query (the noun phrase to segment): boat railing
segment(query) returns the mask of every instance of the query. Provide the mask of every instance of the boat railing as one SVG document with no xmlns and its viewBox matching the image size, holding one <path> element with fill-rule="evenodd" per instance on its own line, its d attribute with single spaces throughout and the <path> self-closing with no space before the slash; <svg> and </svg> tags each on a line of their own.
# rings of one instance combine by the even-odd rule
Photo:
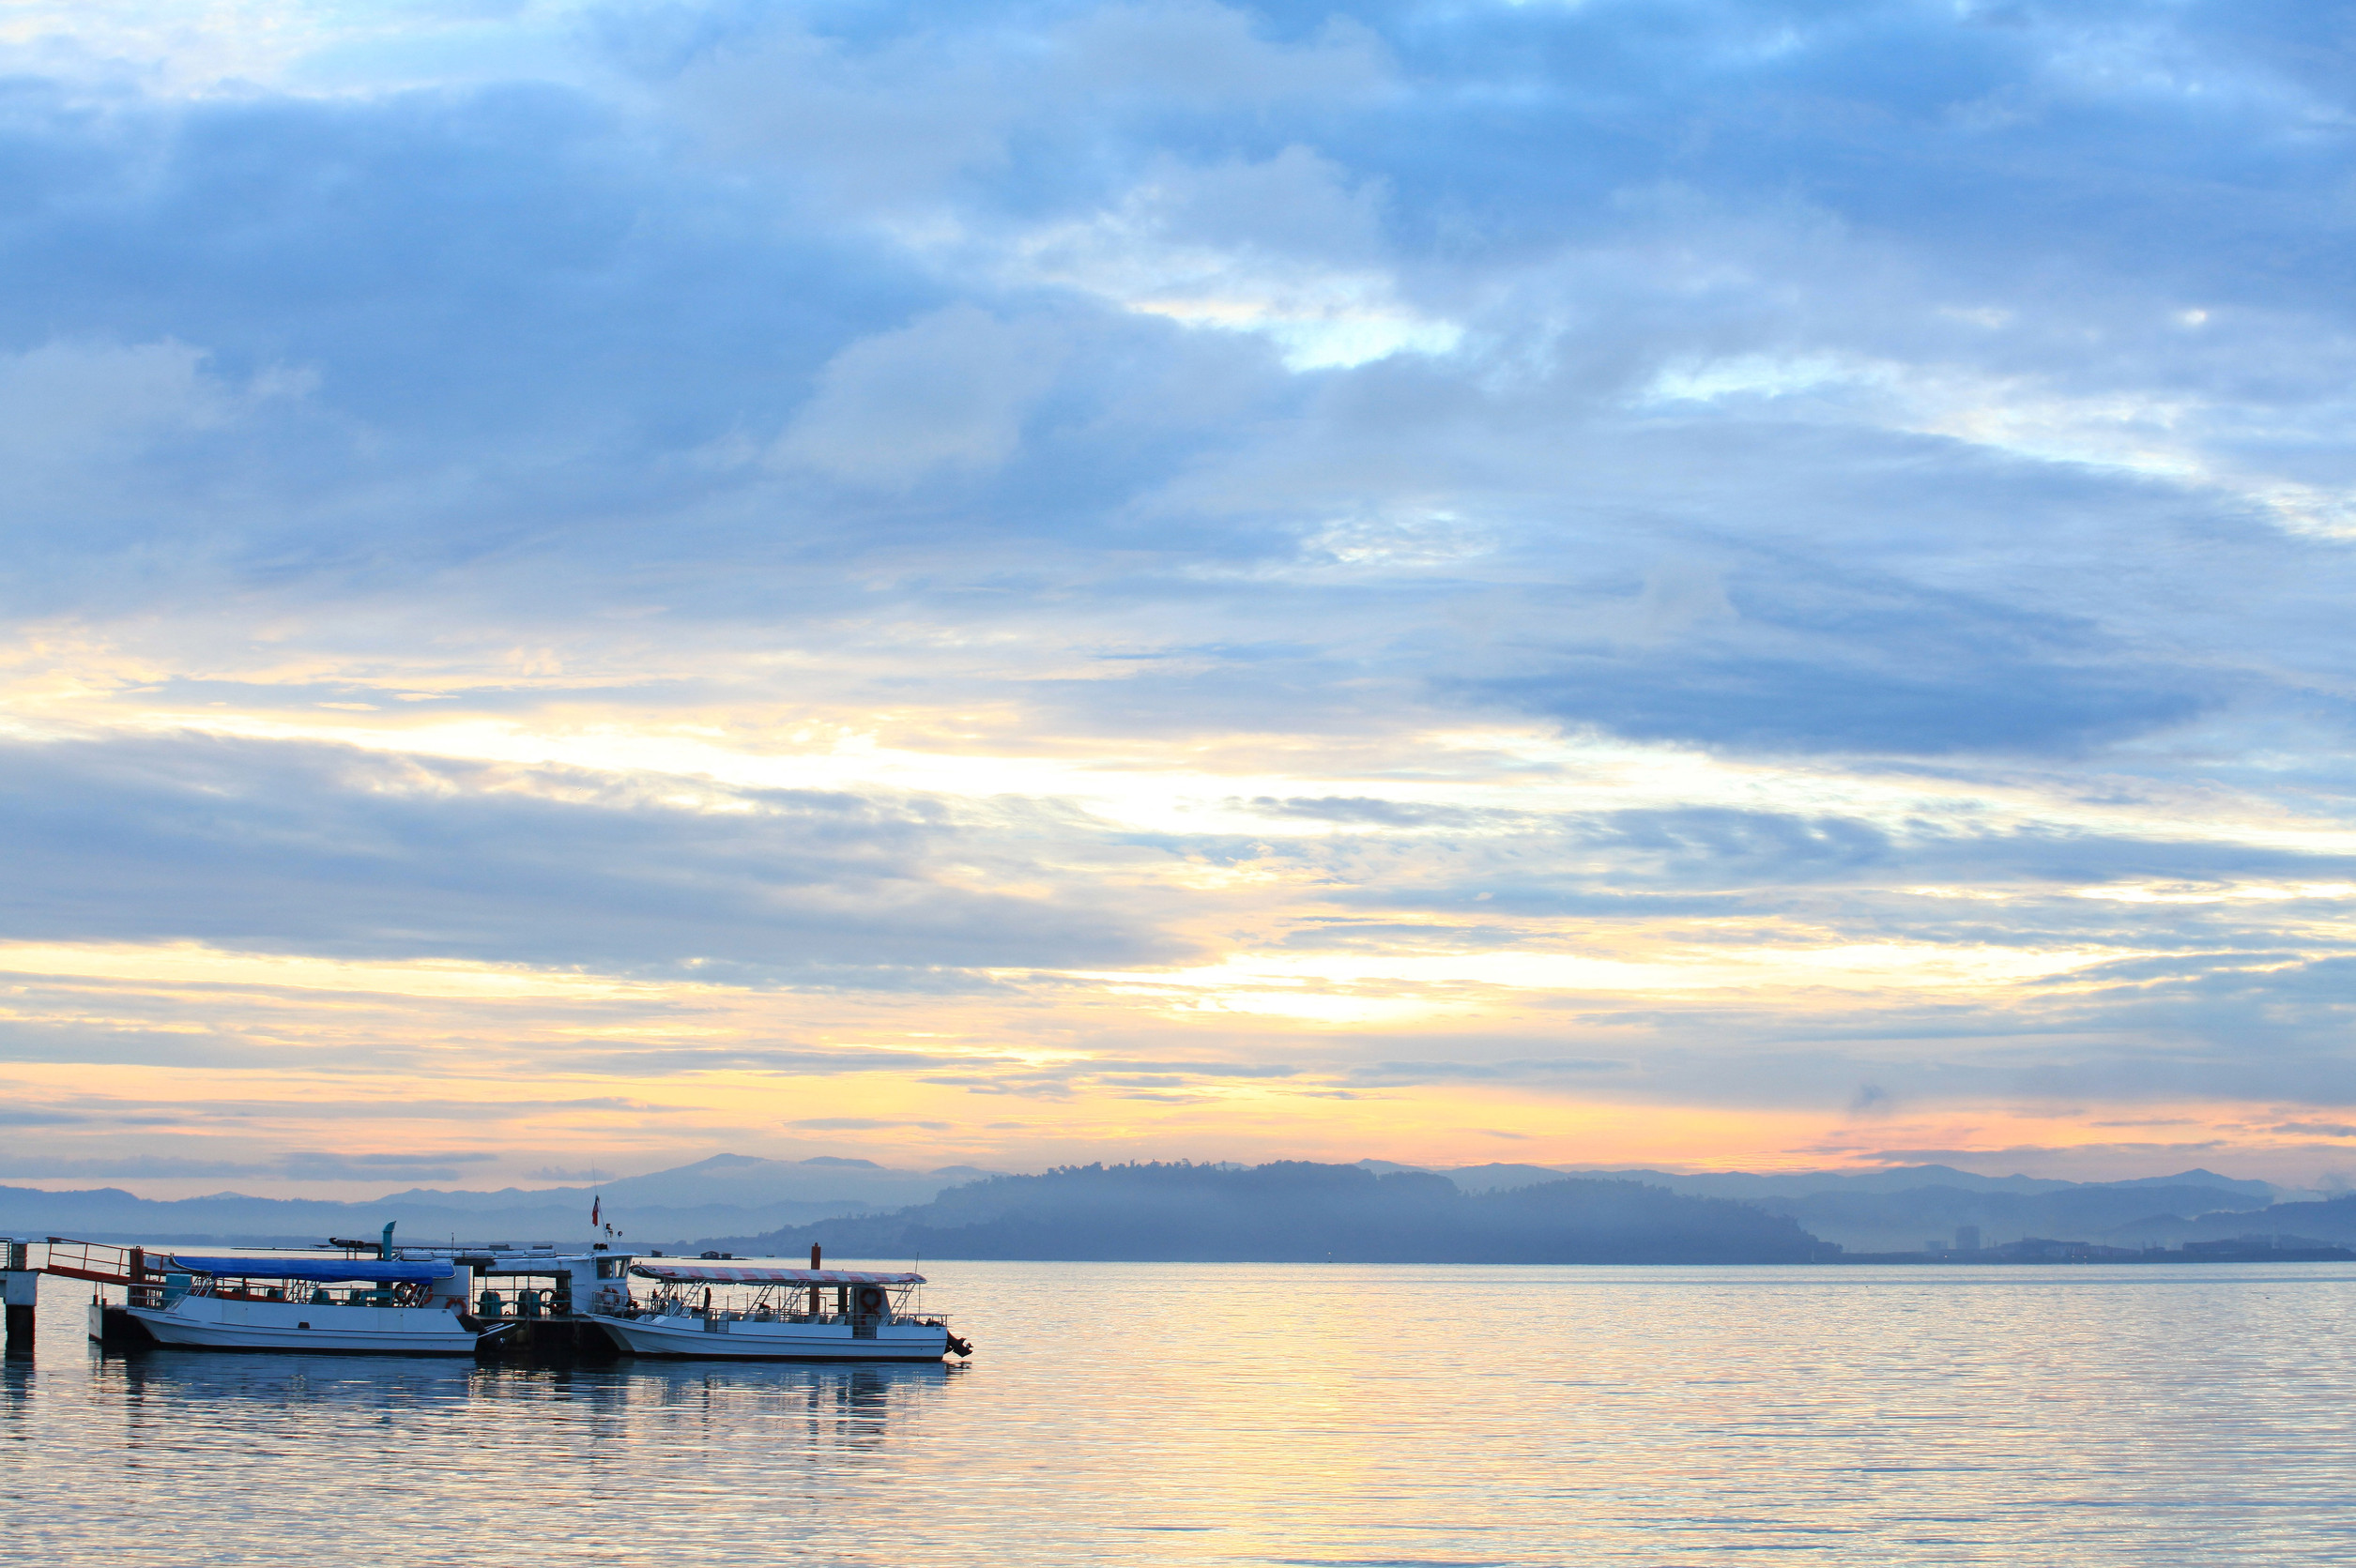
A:
<svg viewBox="0 0 2356 1568">
<path fill-rule="evenodd" d="M 231 1302 L 283 1303 L 314 1306 L 398 1307 L 426 1305 L 427 1294 L 418 1286 L 366 1285 L 339 1286 L 297 1281 L 269 1285 L 249 1280 L 176 1272 L 151 1273 L 149 1285 L 134 1286 L 131 1304 L 164 1309 L 190 1296 Z"/>
<path fill-rule="evenodd" d="M 514 1317 L 519 1319 L 571 1316 L 574 1309 L 570 1292 L 552 1289 L 526 1288 L 504 1293 L 495 1289 L 484 1289 L 476 1302 L 476 1316 L 486 1318 Z"/>
<path fill-rule="evenodd" d="M 878 1314 L 823 1312 L 816 1313 L 713 1306 L 708 1310 L 698 1302 L 661 1298 L 635 1306 L 617 1316 L 681 1317 L 699 1321 L 772 1323 L 799 1326 L 849 1326 L 856 1337 L 872 1337 L 872 1328 L 883 1318 Z M 895 1314 L 892 1321 L 910 1321 Z"/>
</svg>

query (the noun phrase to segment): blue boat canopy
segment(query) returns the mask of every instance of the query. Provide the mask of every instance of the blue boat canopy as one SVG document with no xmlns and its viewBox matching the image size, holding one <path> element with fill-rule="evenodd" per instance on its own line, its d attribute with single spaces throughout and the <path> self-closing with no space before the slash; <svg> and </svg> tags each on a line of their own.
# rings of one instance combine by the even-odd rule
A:
<svg viewBox="0 0 2356 1568">
<path fill-rule="evenodd" d="M 634 1264 L 631 1271 L 637 1276 L 672 1283 L 844 1286 L 897 1286 L 927 1283 L 923 1275 L 911 1272 L 889 1273 L 791 1268 L 740 1268 L 732 1266 L 663 1263 Z"/>
<path fill-rule="evenodd" d="M 330 1283 L 353 1281 L 375 1283 L 426 1282 L 450 1277 L 455 1269 L 449 1259 L 405 1260 L 241 1257 L 171 1255 L 170 1270 L 218 1276 Z"/>
</svg>

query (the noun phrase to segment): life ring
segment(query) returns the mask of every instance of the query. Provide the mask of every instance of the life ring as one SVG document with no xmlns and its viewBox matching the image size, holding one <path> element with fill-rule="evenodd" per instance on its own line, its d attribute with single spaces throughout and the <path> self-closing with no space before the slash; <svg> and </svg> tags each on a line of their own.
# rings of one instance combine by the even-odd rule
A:
<svg viewBox="0 0 2356 1568">
<path fill-rule="evenodd" d="M 863 1313 L 874 1313 L 882 1311 L 886 1301 L 882 1290 L 873 1286 L 859 1287 L 856 1297 L 857 1307 Z"/>
</svg>

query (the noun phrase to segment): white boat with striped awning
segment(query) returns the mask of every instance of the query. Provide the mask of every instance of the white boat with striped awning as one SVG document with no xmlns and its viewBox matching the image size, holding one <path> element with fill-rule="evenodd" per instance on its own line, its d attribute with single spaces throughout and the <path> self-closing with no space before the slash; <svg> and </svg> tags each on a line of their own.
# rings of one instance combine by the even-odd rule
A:
<svg viewBox="0 0 2356 1568">
<path fill-rule="evenodd" d="M 650 1261 L 636 1262 L 630 1273 L 653 1284 L 651 1294 L 617 1310 L 595 1310 L 588 1315 L 626 1354 L 672 1358 L 816 1361 L 939 1361 L 944 1354 L 969 1355 L 971 1347 L 938 1318 L 923 1316 L 917 1293 L 926 1282 L 923 1274 Z"/>
</svg>

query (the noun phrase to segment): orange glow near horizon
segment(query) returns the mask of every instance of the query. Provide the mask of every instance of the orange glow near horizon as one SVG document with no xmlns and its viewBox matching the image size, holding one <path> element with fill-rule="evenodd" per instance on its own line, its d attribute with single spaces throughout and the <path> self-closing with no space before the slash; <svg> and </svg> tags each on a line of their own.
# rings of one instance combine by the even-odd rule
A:
<svg viewBox="0 0 2356 1568">
<path fill-rule="evenodd" d="M 1025 1169 L 1085 1160 L 1277 1158 L 1758 1171 L 1970 1158 L 2058 1174 L 2155 1174 L 2225 1157 L 2280 1180 L 2309 1182 L 2330 1168 L 2334 1144 L 2290 1111 L 2198 1104 L 2048 1108 L 2028 1102 L 1780 1105 L 1694 1098 L 1699 1084 L 1636 1073 L 1655 1030 L 1591 1015 L 1631 1002 L 1648 1010 L 1731 988 L 1751 1010 L 1873 1007 L 1957 986 L 1982 993 L 2064 981 L 2083 953 L 1986 964 L 1951 952 L 1926 967 L 1904 948 L 1652 946 L 1623 931 L 1637 958 L 1604 962 L 1509 952 L 1421 964 L 1415 955 L 1301 959 L 1262 952 L 1183 970 L 1000 974 L 988 997 L 795 990 L 438 960 L 360 962 L 172 945 L 0 945 L 0 1013 L 145 1043 L 145 1065 L 17 1062 L 0 1079 L 12 1104 L 53 1109 L 84 1149 L 125 1139 L 161 1160 L 224 1167 L 256 1147 L 386 1154 L 493 1151 L 464 1184 L 509 1184 L 547 1165 L 647 1171 L 716 1152 L 861 1155 L 893 1166 Z M 152 1195 L 326 1190 L 347 1183 L 160 1174 L 127 1183 Z M 1486 1043 L 1477 1058 L 1461 1054 L 1468 1027 Z M 93 1184 L 16 1171 L 46 1187 Z"/>
</svg>

